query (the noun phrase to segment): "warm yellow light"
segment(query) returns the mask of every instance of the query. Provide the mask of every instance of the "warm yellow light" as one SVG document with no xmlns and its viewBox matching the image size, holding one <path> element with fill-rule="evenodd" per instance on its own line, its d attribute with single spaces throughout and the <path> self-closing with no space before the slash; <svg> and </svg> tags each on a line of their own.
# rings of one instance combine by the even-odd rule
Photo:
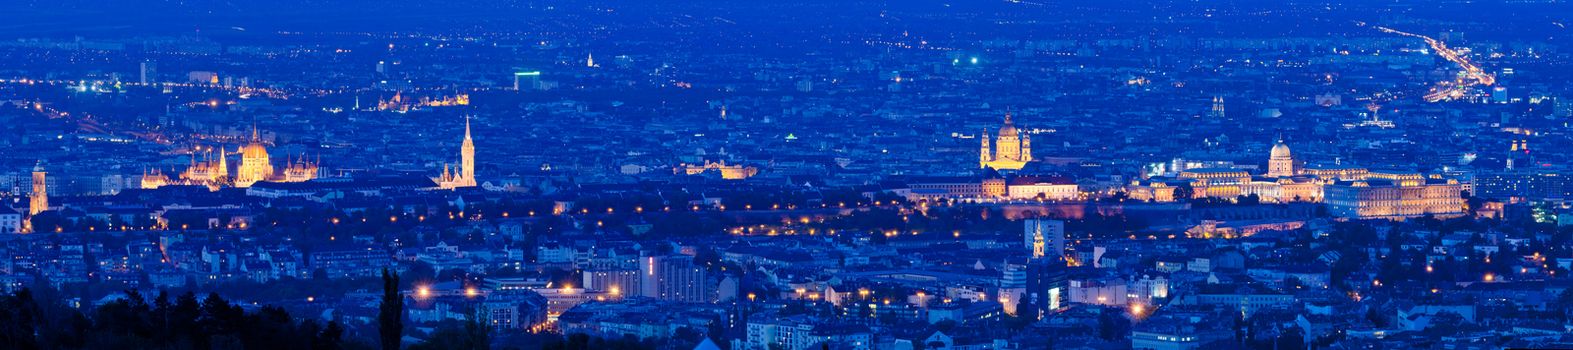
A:
<svg viewBox="0 0 1573 350">
<path fill-rule="evenodd" d="M 467 297 L 473 297 L 478 296 L 479 293 L 477 289 L 473 287 L 467 287 L 464 292 Z"/>
</svg>

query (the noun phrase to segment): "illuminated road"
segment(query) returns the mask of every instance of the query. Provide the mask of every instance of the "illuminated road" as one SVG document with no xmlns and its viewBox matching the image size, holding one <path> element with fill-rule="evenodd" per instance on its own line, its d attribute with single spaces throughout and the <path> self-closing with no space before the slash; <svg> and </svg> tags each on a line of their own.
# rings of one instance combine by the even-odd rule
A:
<svg viewBox="0 0 1573 350">
<path fill-rule="evenodd" d="M 1489 86 L 1495 83 L 1494 75 L 1489 74 L 1456 50 L 1449 47 L 1444 43 L 1431 37 L 1397 30 L 1380 26 L 1372 26 L 1378 30 L 1387 33 L 1423 39 L 1436 53 L 1445 59 L 1458 65 L 1461 69 L 1461 73 L 1455 80 L 1438 82 L 1424 97 L 1427 102 L 1449 101 L 1462 98 L 1471 87 L 1478 86 Z"/>
</svg>

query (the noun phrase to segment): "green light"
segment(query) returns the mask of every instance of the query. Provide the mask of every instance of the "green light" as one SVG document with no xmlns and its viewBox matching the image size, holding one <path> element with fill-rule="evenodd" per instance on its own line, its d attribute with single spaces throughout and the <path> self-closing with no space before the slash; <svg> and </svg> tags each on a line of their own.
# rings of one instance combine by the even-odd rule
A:
<svg viewBox="0 0 1573 350">
<path fill-rule="evenodd" d="M 537 76 L 541 75 L 541 72 L 537 71 L 531 71 L 529 72 L 518 72 L 514 73 L 514 75 L 519 76 Z"/>
</svg>

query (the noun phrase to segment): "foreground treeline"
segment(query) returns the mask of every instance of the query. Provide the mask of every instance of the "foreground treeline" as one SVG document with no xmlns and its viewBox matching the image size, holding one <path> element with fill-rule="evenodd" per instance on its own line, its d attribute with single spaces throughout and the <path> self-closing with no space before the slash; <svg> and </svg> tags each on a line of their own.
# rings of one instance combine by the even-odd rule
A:
<svg viewBox="0 0 1573 350">
<path fill-rule="evenodd" d="M 311 320 L 297 321 L 281 308 L 268 306 L 250 313 L 214 294 L 201 299 L 189 292 L 174 298 L 162 291 L 150 301 L 133 290 L 125 297 L 85 311 L 58 304 L 51 298 L 35 296 L 32 291 L 25 289 L 12 294 L 0 296 L 0 348 L 11 349 L 339 349 L 343 347 L 344 328 L 336 322 L 321 324 Z"/>
</svg>

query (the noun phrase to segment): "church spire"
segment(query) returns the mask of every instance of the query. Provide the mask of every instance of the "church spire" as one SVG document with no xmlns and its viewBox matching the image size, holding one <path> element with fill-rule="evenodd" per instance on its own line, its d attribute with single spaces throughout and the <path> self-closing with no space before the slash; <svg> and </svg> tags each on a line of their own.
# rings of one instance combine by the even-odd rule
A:
<svg viewBox="0 0 1573 350">
<path fill-rule="evenodd" d="M 475 173 L 475 149 L 472 137 L 470 116 L 466 115 L 465 120 L 465 134 L 460 149 L 460 158 L 458 164 L 444 164 L 443 176 L 437 179 L 439 187 L 447 189 L 476 186 Z"/>
<path fill-rule="evenodd" d="M 220 177 L 228 177 L 228 167 L 226 153 L 224 146 L 220 145 L 218 154 L 219 158 L 219 163 L 217 171 Z"/>
</svg>

